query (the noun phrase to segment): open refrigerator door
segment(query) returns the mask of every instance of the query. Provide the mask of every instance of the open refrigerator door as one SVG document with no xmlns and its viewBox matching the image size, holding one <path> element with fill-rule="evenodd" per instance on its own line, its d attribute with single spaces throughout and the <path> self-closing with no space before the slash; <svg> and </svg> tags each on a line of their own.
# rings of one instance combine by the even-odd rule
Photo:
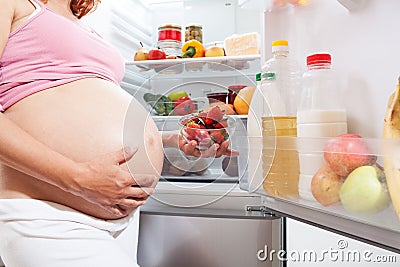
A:
<svg viewBox="0 0 400 267">
<path fill-rule="evenodd" d="M 186 168 L 179 176 L 166 170 L 154 196 L 142 210 L 142 219 L 148 227 L 142 227 L 141 259 L 150 259 L 154 248 L 163 250 L 167 245 L 160 240 L 177 238 L 176 249 L 160 257 L 158 262 L 143 262 L 144 266 L 156 266 L 164 259 L 179 252 L 183 243 L 197 250 L 193 244 L 202 233 L 207 237 L 206 245 L 212 240 L 212 229 L 222 229 L 227 221 L 217 224 L 209 222 L 209 227 L 199 224 L 198 218 L 209 219 L 223 218 L 236 219 L 254 218 L 261 224 L 253 227 L 251 232 L 244 225 L 235 229 L 235 238 L 245 238 L 250 249 L 243 252 L 248 263 L 261 264 L 248 266 L 269 266 L 266 264 L 286 264 L 282 261 L 265 262 L 253 256 L 263 248 L 262 243 L 272 241 L 267 245 L 278 249 L 284 247 L 285 227 L 280 218 L 288 217 L 324 229 L 393 251 L 398 253 L 400 232 L 397 215 L 385 187 L 381 173 L 385 157 L 397 158 L 398 140 L 382 140 L 381 134 L 385 108 L 397 76 L 394 60 L 389 60 L 391 53 L 386 57 L 375 56 L 382 51 L 381 39 L 389 38 L 391 42 L 385 42 L 386 51 L 395 51 L 398 38 L 393 34 L 388 37 L 387 32 L 394 33 L 397 19 L 393 11 L 396 2 L 381 4 L 377 1 L 332 1 L 328 3 L 316 1 L 210 1 L 126 1 L 122 4 L 109 4 L 107 13 L 111 10 L 111 23 L 115 29 L 109 32 L 108 38 L 120 48 L 126 59 L 126 74 L 121 86 L 149 109 L 160 130 L 179 131 L 179 116 L 158 116 L 143 98 L 146 93 L 165 95 L 177 91 L 184 91 L 199 103 L 209 105 L 207 94 L 227 92 L 230 85 L 255 86 L 255 74 L 260 71 L 262 62 L 271 57 L 269 50 L 271 42 L 278 39 L 288 39 L 299 62 L 304 62 L 305 56 L 318 51 L 327 51 L 333 53 L 340 78 L 347 90 L 343 92 L 349 117 L 349 132 L 364 136 L 359 140 L 369 148 L 355 154 L 361 157 L 373 156 L 376 160 L 367 169 L 373 173 L 372 180 L 383 195 L 382 205 L 368 204 L 365 199 L 354 200 L 351 194 L 342 193 L 338 202 L 328 205 L 303 200 L 297 195 L 279 194 L 277 190 L 272 190 L 263 167 L 263 152 L 285 151 L 309 153 L 323 156 L 330 138 L 298 138 L 294 137 L 266 138 L 261 137 L 247 138 L 247 116 L 236 115 L 235 119 L 240 122 L 231 139 L 232 147 L 241 153 L 237 165 L 237 175 L 231 176 L 222 171 L 222 157 L 208 162 L 200 161 L 206 168 L 191 172 Z M 194 21 L 203 24 L 204 41 L 216 42 L 232 34 L 253 31 L 259 32 L 262 42 L 261 54 L 227 57 L 135 61 L 132 54 L 139 49 L 139 40 L 151 49 L 157 42 L 157 26 L 170 21 L 183 25 Z M 198 248 L 199 254 L 188 254 L 192 259 L 203 253 L 210 255 L 203 264 L 217 263 L 225 267 L 222 259 L 215 259 L 217 253 L 228 253 L 209 246 L 213 249 Z M 182 171 L 179 164 L 193 165 L 187 162 L 176 164 L 174 158 L 183 156 L 176 151 L 166 151 L 167 166 L 173 165 Z M 330 236 L 314 227 L 307 233 L 318 240 L 320 235 Z M 370 71 L 373 61 L 385 67 L 375 71 L 373 76 Z M 248 170 L 249 161 L 256 164 L 256 171 L 249 175 Z M 183 236 L 198 230 L 198 234 L 186 242 Z M 269 237 L 256 244 L 257 232 Z M 229 245 L 229 234 L 225 233 L 220 244 Z M 290 228 L 296 229 L 297 225 L 290 223 L 286 233 L 295 233 Z M 131 9 L 140 10 L 140 16 L 131 16 Z M 161 238 L 151 240 L 152 232 L 157 231 Z M 359 213 L 361 208 L 373 210 L 371 214 Z M 288 238 L 292 243 L 287 247 L 298 248 L 299 244 Z M 357 34 L 364 42 L 361 48 L 358 39 L 353 37 Z M 338 152 L 339 156 L 348 157 L 348 152 Z M 265 218 L 272 219 L 272 223 L 261 223 Z M 264 227 L 270 229 L 267 233 L 256 227 Z M 277 150 L 276 143 L 285 144 Z M 164 233 L 172 228 L 170 237 Z M 347 64 L 350 57 L 355 64 Z M 328 198 L 327 193 L 322 193 L 322 198 Z M 283 168 L 280 175 L 285 176 Z M 321 246 L 330 246 L 321 242 Z M 204 17 L 205 12 L 211 16 Z"/>
</svg>

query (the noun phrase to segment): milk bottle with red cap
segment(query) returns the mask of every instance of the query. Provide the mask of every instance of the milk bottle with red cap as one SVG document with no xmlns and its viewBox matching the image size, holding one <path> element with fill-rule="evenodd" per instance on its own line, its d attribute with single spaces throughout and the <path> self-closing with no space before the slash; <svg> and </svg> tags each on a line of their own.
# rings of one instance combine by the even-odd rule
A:
<svg viewBox="0 0 400 267">
<path fill-rule="evenodd" d="M 307 57 L 307 64 L 308 70 L 304 73 L 302 83 L 302 93 L 297 113 L 297 135 L 299 139 L 298 145 L 300 166 L 299 187 L 299 196 L 303 199 L 316 201 L 311 192 L 311 181 L 313 176 L 324 163 L 323 154 L 320 152 L 312 152 L 306 142 L 302 137 L 312 138 L 325 137 L 333 137 L 342 134 L 347 133 L 347 118 L 346 111 L 344 107 L 337 82 L 339 78 L 331 67 L 331 54 L 314 54 Z"/>
</svg>

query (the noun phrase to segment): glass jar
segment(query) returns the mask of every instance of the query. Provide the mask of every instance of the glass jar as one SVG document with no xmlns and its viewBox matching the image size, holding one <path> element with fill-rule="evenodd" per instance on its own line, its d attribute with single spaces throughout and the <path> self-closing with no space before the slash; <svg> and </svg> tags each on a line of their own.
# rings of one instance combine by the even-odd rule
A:
<svg viewBox="0 0 400 267">
<path fill-rule="evenodd" d="M 194 39 L 202 43 L 203 42 L 203 38 L 202 25 L 198 24 L 190 24 L 186 26 L 185 35 L 185 42 Z"/>
<path fill-rule="evenodd" d="M 173 41 L 159 41 L 156 46 L 165 52 L 167 56 L 172 56 L 170 55 L 176 56 L 180 56 L 181 54 L 181 49 L 182 45 L 181 42 Z"/>
<path fill-rule="evenodd" d="M 158 41 L 173 41 L 180 42 L 182 41 L 181 32 L 181 26 L 177 24 L 167 23 L 168 24 L 163 24 L 158 27 Z"/>
<path fill-rule="evenodd" d="M 181 48 L 182 44 L 181 41 L 181 26 L 177 24 L 167 23 L 168 24 L 163 24 L 158 27 L 158 41 L 157 46 L 166 53 L 167 56 L 172 55 L 177 56 L 181 55 Z"/>
</svg>

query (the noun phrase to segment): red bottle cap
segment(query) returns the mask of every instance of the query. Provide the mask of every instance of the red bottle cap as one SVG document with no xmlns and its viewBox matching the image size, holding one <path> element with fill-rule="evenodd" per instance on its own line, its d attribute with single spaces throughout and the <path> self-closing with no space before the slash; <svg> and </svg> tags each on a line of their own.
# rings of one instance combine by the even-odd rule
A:
<svg viewBox="0 0 400 267">
<path fill-rule="evenodd" d="M 247 85 L 232 85 L 227 88 L 231 90 L 238 89 L 244 89 L 242 88 L 247 87 Z"/>
<path fill-rule="evenodd" d="M 307 66 L 310 65 L 328 64 L 331 64 L 331 55 L 329 54 L 312 54 L 314 55 L 307 56 Z"/>
</svg>

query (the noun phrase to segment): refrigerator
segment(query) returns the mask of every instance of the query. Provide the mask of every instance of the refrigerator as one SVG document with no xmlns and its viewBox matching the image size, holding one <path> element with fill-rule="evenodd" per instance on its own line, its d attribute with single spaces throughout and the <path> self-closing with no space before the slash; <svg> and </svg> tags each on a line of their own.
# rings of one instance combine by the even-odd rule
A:
<svg viewBox="0 0 400 267">
<path fill-rule="evenodd" d="M 304 68 L 306 55 L 325 51 L 332 55 L 348 117 L 349 132 L 361 135 L 381 163 L 387 153 L 395 157 L 399 142 L 395 140 L 383 141 L 382 126 L 389 97 L 396 88 L 400 55 L 396 48 L 400 43 L 396 28 L 400 23 L 397 11 L 400 6 L 397 0 L 305 0 L 301 1 L 247 0 L 103 0 L 97 11 L 87 17 L 86 22 L 120 51 L 126 61 L 126 71 L 121 87 L 139 100 L 149 111 L 160 130 L 177 132 L 179 116 L 157 116 L 143 99 L 144 93 L 165 94 L 184 89 L 192 97 L 208 104 L 207 93 L 226 91 L 230 85 L 257 86 L 255 76 L 265 61 L 271 57 L 271 42 L 278 39 L 288 39 L 291 53 Z M 138 261 L 142 267 L 169 266 L 327 266 L 339 263 L 343 266 L 397 266 L 400 259 L 400 221 L 391 202 L 384 210 L 372 215 L 359 215 L 344 210 L 342 206 L 325 207 L 315 202 L 269 195 L 262 187 L 263 177 L 248 177 L 248 160 L 260 161 L 249 149 L 249 139 L 247 135 L 247 115 L 234 115 L 237 124 L 231 139 L 231 146 L 240 152 L 236 176 L 229 176 L 222 169 L 223 157 L 215 159 L 204 159 L 207 168 L 200 173 L 172 174 L 164 171 L 154 194 L 141 209 Z M 193 23 L 202 25 L 203 45 L 220 44 L 233 34 L 258 33 L 260 38 L 260 54 L 219 58 L 171 59 L 156 61 L 133 61 L 134 55 L 141 43 L 149 49 L 157 47 L 158 26 L 167 23 L 181 25 L 183 39 L 186 25 Z M 323 153 L 324 140 L 305 140 L 314 152 Z M 166 156 L 172 159 L 178 155 L 166 150 Z M 262 147 L 262 138 L 256 138 L 252 141 Z M 390 146 L 390 152 L 382 149 Z"/>
</svg>

